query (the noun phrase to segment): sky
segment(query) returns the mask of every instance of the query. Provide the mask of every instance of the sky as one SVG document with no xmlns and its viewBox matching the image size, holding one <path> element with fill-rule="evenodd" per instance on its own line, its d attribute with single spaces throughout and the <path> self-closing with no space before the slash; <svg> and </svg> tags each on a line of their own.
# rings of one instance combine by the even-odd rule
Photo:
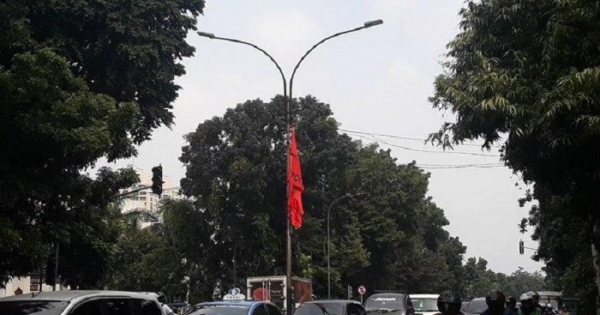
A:
<svg viewBox="0 0 600 315">
<path fill-rule="evenodd" d="M 434 77 L 443 71 L 440 64 L 448 42 L 458 33 L 459 12 L 464 0 L 207 0 L 204 15 L 199 17 L 197 29 L 220 36 L 250 41 L 268 51 L 279 63 L 288 78 L 299 58 L 315 43 L 332 34 L 360 26 L 366 21 L 382 19 L 385 24 L 332 39 L 315 50 L 303 63 L 296 74 L 293 91 L 295 97 L 311 95 L 330 105 L 341 129 L 352 131 L 353 138 L 362 139 L 364 144 L 377 142 L 385 149 L 389 148 L 401 164 L 415 161 L 431 173 L 429 194 L 437 205 L 443 209 L 450 222 L 447 230 L 467 246 L 467 257 L 484 257 L 491 269 L 497 272 L 511 273 L 521 267 L 528 271 L 538 271 L 543 265 L 530 259 L 531 252 L 519 255 L 518 242 L 522 237 L 527 247 L 538 247 L 529 235 L 521 235 L 517 226 L 528 210 L 519 206 L 517 200 L 524 195 L 524 188 L 516 186 L 519 178 L 506 167 L 445 167 L 449 165 L 500 164 L 497 148 L 484 152 L 475 144 L 456 147 L 452 154 L 418 141 L 401 138 L 425 139 L 429 133 L 437 131 L 443 122 L 453 120 L 452 114 L 433 109 L 427 98 L 432 95 Z M 187 74 L 175 80 L 183 88 L 174 104 L 175 125 L 170 128 L 163 127 L 155 131 L 152 140 L 140 145 L 138 157 L 111 164 L 101 161 L 98 166 L 124 167 L 131 164 L 147 171 L 161 162 L 164 174 L 178 182 L 186 173 L 179 159 L 185 134 L 193 132 L 200 123 L 215 116 L 222 116 L 226 110 L 249 99 L 269 100 L 282 92 L 282 81 L 274 65 L 261 53 L 247 46 L 205 38 L 190 32 L 188 42 L 197 49 L 195 56 L 184 60 Z M 359 135 L 355 132 L 388 135 L 384 136 Z"/>
</svg>

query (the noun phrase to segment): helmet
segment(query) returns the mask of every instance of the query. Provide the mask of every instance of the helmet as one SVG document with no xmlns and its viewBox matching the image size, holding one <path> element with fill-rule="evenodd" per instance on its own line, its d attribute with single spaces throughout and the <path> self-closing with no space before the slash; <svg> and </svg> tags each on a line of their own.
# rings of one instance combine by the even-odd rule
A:
<svg viewBox="0 0 600 315">
<path fill-rule="evenodd" d="M 486 304 L 491 308 L 503 308 L 506 301 L 506 298 L 502 291 L 498 290 L 494 290 L 489 293 L 486 297 Z"/>
<path fill-rule="evenodd" d="M 516 305 L 516 300 L 513 296 L 509 296 L 508 298 L 507 296 L 506 302 L 509 303 L 515 303 Z"/>
<path fill-rule="evenodd" d="M 448 290 L 441 293 L 438 298 L 437 303 L 438 310 L 444 315 L 459 315 L 462 301 L 460 295 L 456 292 Z"/>
<path fill-rule="evenodd" d="M 520 296 L 520 301 L 525 301 L 534 299 L 533 298 L 533 291 L 528 292 L 524 293 Z"/>
<path fill-rule="evenodd" d="M 444 291 L 439 295 L 438 299 L 438 303 L 461 304 L 462 302 L 460 295 L 457 292 L 449 290 L 446 291 Z"/>
<path fill-rule="evenodd" d="M 535 297 L 539 298 L 540 296 L 538 292 L 536 291 L 529 291 L 528 293 L 533 297 L 531 298 L 537 298 Z"/>
<path fill-rule="evenodd" d="M 534 311 L 535 307 L 533 300 L 533 296 L 534 292 L 530 290 L 530 292 L 523 293 L 520 297 L 521 305 L 521 310 L 525 315 L 530 314 Z"/>
</svg>

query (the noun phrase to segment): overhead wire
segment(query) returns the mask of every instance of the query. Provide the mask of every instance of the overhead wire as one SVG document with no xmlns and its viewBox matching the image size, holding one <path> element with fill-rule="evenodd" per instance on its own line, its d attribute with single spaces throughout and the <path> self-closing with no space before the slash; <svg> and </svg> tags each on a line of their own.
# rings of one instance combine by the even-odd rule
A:
<svg viewBox="0 0 600 315">
<path fill-rule="evenodd" d="M 427 141 L 427 139 L 411 137 L 394 135 L 386 134 L 371 133 L 367 132 L 359 131 L 344 129 L 337 129 L 340 131 L 348 133 L 355 134 L 367 135 L 385 137 L 405 140 L 425 142 Z M 482 145 L 469 143 L 459 144 L 462 146 L 467 146 L 482 147 Z M 501 145 L 492 145 L 489 147 L 495 147 L 500 149 Z"/>
<path fill-rule="evenodd" d="M 399 148 L 404 150 L 411 151 L 428 153 L 445 154 L 452 154 L 467 155 L 485 157 L 492 157 L 499 158 L 500 155 L 493 154 L 475 153 L 471 152 L 453 151 L 438 151 L 422 149 L 413 148 L 395 144 L 389 142 L 381 139 L 374 135 L 363 133 L 362 136 L 369 136 L 373 139 L 370 140 L 375 140 L 376 142 L 380 142 L 390 146 Z"/>
<path fill-rule="evenodd" d="M 422 164 L 416 163 L 416 166 L 422 169 L 429 170 L 452 169 L 478 168 L 483 169 L 499 168 L 503 168 L 506 166 L 501 163 L 481 163 L 459 164 Z M 479 156 L 490 157 L 500 157 L 500 155 L 481 154 L 468 152 L 442 151 L 437 151 L 418 149 L 401 146 L 396 144 L 390 143 L 377 137 L 373 134 L 368 133 L 364 132 L 357 133 L 356 136 L 362 139 L 369 140 L 382 143 L 393 147 L 397 147 L 405 150 L 422 152 L 431 153 L 439 153 L 462 154 Z"/>
</svg>

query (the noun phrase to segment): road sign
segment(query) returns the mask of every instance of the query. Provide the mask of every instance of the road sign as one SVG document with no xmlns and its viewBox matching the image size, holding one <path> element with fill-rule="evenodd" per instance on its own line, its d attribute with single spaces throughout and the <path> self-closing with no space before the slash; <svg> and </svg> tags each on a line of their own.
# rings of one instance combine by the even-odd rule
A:
<svg viewBox="0 0 600 315">
<path fill-rule="evenodd" d="M 366 289 L 365 287 L 361 285 L 360 287 L 359 285 L 358 292 L 360 295 L 364 295 L 366 293 Z"/>
</svg>

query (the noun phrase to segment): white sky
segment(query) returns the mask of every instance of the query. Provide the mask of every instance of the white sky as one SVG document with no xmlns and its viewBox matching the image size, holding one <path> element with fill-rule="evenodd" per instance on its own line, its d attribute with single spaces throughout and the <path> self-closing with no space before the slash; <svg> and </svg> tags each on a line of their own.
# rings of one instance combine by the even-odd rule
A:
<svg viewBox="0 0 600 315">
<path fill-rule="evenodd" d="M 383 25 L 333 39 L 317 49 L 306 59 L 295 78 L 294 96 L 313 95 L 331 106 L 342 129 L 373 133 L 422 138 L 437 130 L 443 121 L 453 119 L 450 113 L 445 114 L 433 109 L 426 99 L 432 95 L 434 78 L 441 70 L 439 64 L 446 45 L 458 31 L 458 12 L 464 0 L 207 0 L 205 15 L 199 18 L 199 30 L 214 33 L 219 36 L 241 39 L 257 44 L 274 56 L 289 77 L 294 65 L 306 50 L 321 39 L 334 33 L 356 27 L 369 20 L 384 19 Z M 153 139 L 139 147 L 139 157 L 110 166 L 119 167 L 132 164 L 149 171 L 152 166 L 162 163 L 165 175 L 177 181 L 185 175 L 185 170 L 179 160 L 184 134 L 194 131 L 198 124 L 214 116 L 222 116 L 226 109 L 249 99 L 260 98 L 268 102 L 274 95 L 282 93 L 282 84 L 278 72 L 265 56 L 250 47 L 204 38 L 192 34 L 187 40 L 197 48 L 196 55 L 184 61 L 188 74 L 176 81 L 183 87 L 174 105 L 175 125 L 171 130 L 164 127 L 154 132 Z M 466 257 L 483 256 L 494 271 L 511 273 L 520 266 L 529 271 L 539 270 L 542 265 L 531 260 L 528 254 L 521 256 L 518 252 L 518 239 L 523 238 L 528 247 L 538 247 L 533 241 L 519 233 L 517 225 L 528 211 L 518 207 L 517 199 L 524 193 L 515 186 L 517 179 L 507 168 L 431 169 L 430 195 L 445 212 L 451 223 L 448 229 L 451 234 L 459 237 L 468 248 Z M 454 154 L 417 152 L 380 143 L 384 149 L 389 147 L 402 164 L 415 160 L 420 164 L 441 165 L 499 163 L 498 158 Z M 410 148 L 441 151 L 417 141 L 377 137 L 391 144 Z M 474 146 L 463 146 L 455 149 L 462 152 L 487 153 Z M 375 140 L 362 139 L 366 144 Z"/>
</svg>

